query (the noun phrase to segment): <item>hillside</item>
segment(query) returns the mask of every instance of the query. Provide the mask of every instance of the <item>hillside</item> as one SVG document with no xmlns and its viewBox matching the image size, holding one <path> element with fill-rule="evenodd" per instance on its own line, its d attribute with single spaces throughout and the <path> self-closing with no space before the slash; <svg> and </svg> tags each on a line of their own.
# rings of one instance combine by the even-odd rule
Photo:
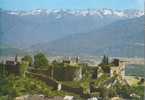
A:
<svg viewBox="0 0 145 100">
<path fill-rule="evenodd" d="M 101 55 L 106 54 L 112 56 L 118 56 L 133 57 L 137 56 L 138 57 L 143 57 L 144 55 L 144 16 L 141 16 L 143 17 L 124 20 L 117 21 L 108 25 L 104 26 L 103 28 L 94 30 L 86 33 L 77 34 L 68 36 L 64 38 L 60 39 L 57 40 L 52 42 L 40 44 L 38 45 L 33 45 L 32 48 L 36 51 L 42 51 L 52 54 L 58 54 L 63 55 L 61 54 L 68 55 Z"/>
</svg>

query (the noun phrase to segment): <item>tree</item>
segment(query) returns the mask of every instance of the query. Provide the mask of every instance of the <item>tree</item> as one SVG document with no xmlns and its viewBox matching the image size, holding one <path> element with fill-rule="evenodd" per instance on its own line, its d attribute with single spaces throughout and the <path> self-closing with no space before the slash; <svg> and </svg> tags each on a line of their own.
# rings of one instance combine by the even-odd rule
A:
<svg viewBox="0 0 145 100">
<path fill-rule="evenodd" d="M 30 67 L 31 66 L 33 61 L 32 57 L 29 55 L 27 55 L 23 57 L 22 60 L 22 61 L 26 61 L 29 62 Z"/>
<path fill-rule="evenodd" d="M 0 63 L 0 77 L 5 77 L 6 75 L 6 69 L 4 64 L 2 63 Z"/>
<path fill-rule="evenodd" d="M 141 78 L 139 82 L 138 83 L 139 85 L 144 84 L 145 81 L 144 78 Z"/>
<path fill-rule="evenodd" d="M 109 60 L 107 56 L 105 55 L 104 54 L 101 64 L 106 65 L 108 65 L 109 64 Z"/>
<path fill-rule="evenodd" d="M 102 69 L 105 73 L 110 73 L 110 69 L 111 65 L 109 64 L 109 60 L 107 56 L 105 55 L 104 54 L 102 61 L 100 65 Z"/>
<path fill-rule="evenodd" d="M 48 66 L 48 61 L 46 57 L 43 53 L 39 53 L 35 55 L 34 58 L 34 63 L 35 67 L 38 67 L 36 68 L 41 67 L 43 66 L 44 67 Z"/>
<path fill-rule="evenodd" d="M 25 77 L 26 75 L 26 73 L 28 69 L 29 63 L 24 61 L 22 61 L 22 63 L 20 65 L 20 72 L 21 76 Z"/>
<path fill-rule="evenodd" d="M 108 96 L 109 92 L 108 89 L 102 86 L 100 88 L 99 86 L 100 96 L 101 96 L 103 100 L 108 100 L 109 98 L 108 99 L 109 94 Z"/>
</svg>

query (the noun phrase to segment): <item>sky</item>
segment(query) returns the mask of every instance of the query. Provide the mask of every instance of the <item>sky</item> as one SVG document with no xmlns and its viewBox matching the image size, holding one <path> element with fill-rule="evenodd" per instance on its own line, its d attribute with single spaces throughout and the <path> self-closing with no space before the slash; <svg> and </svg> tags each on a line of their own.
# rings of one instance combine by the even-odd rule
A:
<svg viewBox="0 0 145 100">
<path fill-rule="evenodd" d="M 7 10 L 25 10 L 42 9 L 99 9 L 103 8 L 116 9 L 120 10 L 127 9 L 137 9 L 144 10 L 144 0 L 0 0 L 0 8 Z"/>
</svg>

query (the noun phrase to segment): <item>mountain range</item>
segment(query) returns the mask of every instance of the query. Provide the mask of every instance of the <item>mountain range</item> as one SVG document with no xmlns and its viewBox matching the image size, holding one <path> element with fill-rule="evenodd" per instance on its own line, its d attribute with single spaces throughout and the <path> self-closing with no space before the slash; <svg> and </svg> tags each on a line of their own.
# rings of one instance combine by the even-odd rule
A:
<svg viewBox="0 0 145 100">
<path fill-rule="evenodd" d="M 115 56 L 124 57 L 124 56 L 128 57 L 132 57 L 136 56 L 139 57 L 143 57 L 144 55 L 144 16 L 141 16 L 143 17 L 124 20 L 120 20 L 105 26 L 99 29 L 94 30 L 89 32 L 67 36 L 65 37 L 52 42 L 39 44 L 32 46 L 32 48 L 38 51 L 39 50 L 48 53 L 59 54 L 63 54 L 82 55 L 98 55 L 100 56 L 104 54 L 107 54 L 111 56 Z"/>
<path fill-rule="evenodd" d="M 98 55 L 107 54 L 113 56 L 136 56 L 143 57 L 144 35 L 144 12 L 137 10 L 126 10 L 120 11 L 122 10 L 103 9 L 99 10 L 95 9 L 74 10 L 60 9 L 61 10 L 54 9 L 52 10 L 40 9 L 29 11 L 7 11 L 0 9 L 1 22 L 0 31 L 1 35 L 0 42 L 3 44 L 8 44 L 12 46 L 17 48 L 24 49 L 27 51 L 36 52 L 42 51 L 54 55 Z"/>
<path fill-rule="evenodd" d="M 114 10 L 105 8 L 103 9 L 76 9 L 72 10 L 68 9 L 48 9 L 50 10 L 46 9 L 39 9 L 28 11 L 4 11 L 7 13 L 13 15 L 25 16 L 32 15 L 46 15 L 44 16 L 48 15 L 46 16 L 53 15 L 57 15 L 56 18 L 58 19 L 64 16 L 69 16 L 67 15 L 74 16 L 98 16 L 102 17 L 108 15 L 121 17 L 125 16 L 123 17 L 130 17 L 130 18 L 142 16 L 143 15 L 143 11 L 137 10 L 128 10 L 130 9 L 122 10 Z"/>
</svg>

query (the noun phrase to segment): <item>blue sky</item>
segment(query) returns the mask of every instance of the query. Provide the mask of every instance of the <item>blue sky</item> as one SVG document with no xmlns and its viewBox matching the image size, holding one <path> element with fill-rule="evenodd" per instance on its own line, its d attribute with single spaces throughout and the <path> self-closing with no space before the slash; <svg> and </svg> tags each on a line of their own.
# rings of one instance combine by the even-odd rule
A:
<svg viewBox="0 0 145 100">
<path fill-rule="evenodd" d="M 144 0 L 0 0 L 0 8 L 8 10 L 24 10 L 41 9 L 61 9 L 59 8 L 68 9 L 88 9 L 88 8 L 92 9 L 96 8 L 95 9 L 105 8 L 118 9 L 139 9 L 143 10 L 144 8 Z"/>
</svg>

